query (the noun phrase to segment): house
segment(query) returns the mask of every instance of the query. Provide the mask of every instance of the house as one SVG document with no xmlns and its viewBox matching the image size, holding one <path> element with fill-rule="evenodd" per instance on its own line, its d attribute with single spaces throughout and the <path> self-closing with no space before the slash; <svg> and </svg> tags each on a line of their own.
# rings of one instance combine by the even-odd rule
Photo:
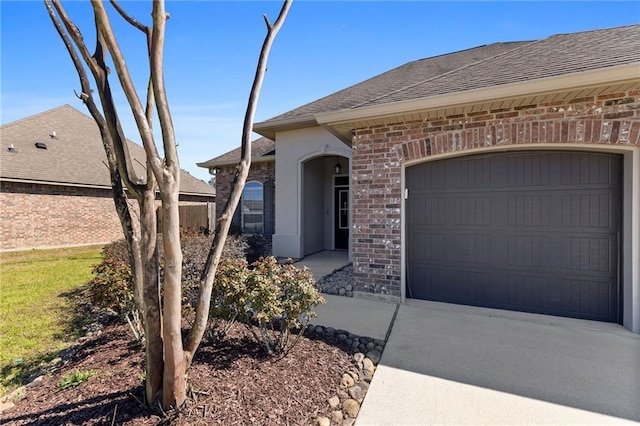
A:
<svg viewBox="0 0 640 426">
<path fill-rule="evenodd" d="M 347 250 L 353 262 L 354 295 L 402 301 L 413 298 L 619 323 L 640 334 L 640 68 L 640 24 L 622 27 L 559 35 L 536 41 L 492 44 L 412 62 L 253 126 L 265 138 L 255 141 L 254 166 L 248 179 L 252 188 L 262 187 L 266 204 L 266 183 L 275 184 L 273 254 L 300 258 L 320 250 Z M 198 165 L 216 170 L 218 194 L 225 197 L 235 157 L 230 153 Z"/>
<path fill-rule="evenodd" d="M 114 206 L 106 157 L 98 128 L 93 119 L 68 105 L 60 107 L 4 125 L 0 129 L 1 144 L 0 151 L 0 250 L 28 249 L 32 248 L 94 244 L 109 242 L 123 237 L 122 229 Z M 180 204 L 202 206 L 206 210 L 213 210 L 215 201 L 215 189 L 184 171 L 181 178 Z M 139 176 L 144 177 L 145 154 L 141 146 L 129 142 L 129 147 Z"/>
</svg>

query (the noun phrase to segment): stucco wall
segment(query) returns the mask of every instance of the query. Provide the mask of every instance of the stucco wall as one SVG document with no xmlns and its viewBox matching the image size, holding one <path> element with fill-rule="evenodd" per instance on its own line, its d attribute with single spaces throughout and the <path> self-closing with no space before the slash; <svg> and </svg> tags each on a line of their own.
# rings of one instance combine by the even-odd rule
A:
<svg viewBox="0 0 640 426">
<path fill-rule="evenodd" d="M 273 253 L 278 256 L 300 258 L 304 256 L 304 248 L 301 211 L 302 207 L 303 175 L 303 163 L 308 160 L 323 156 L 339 156 L 351 158 L 351 151 L 347 145 L 323 128 L 314 128 L 277 133 L 276 145 L 276 232 L 273 236 Z"/>
<path fill-rule="evenodd" d="M 574 102 L 525 105 L 514 108 L 443 117 L 430 121 L 419 120 L 357 129 L 354 133 L 352 175 L 354 291 L 397 297 L 401 297 L 402 256 L 402 213 L 403 165 L 454 154 L 475 153 L 502 147 L 532 149 L 544 145 L 547 150 L 549 144 L 561 147 L 581 146 L 588 150 L 589 146 L 604 145 L 613 149 L 617 146 L 640 146 L 640 93 L 636 91 L 575 100 Z"/>
<path fill-rule="evenodd" d="M 7 182 L 2 182 L 0 196 L 0 229 L 1 235 L 0 246 L 1 250 L 74 245 L 97 244 L 108 242 L 122 238 L 122 229 L 114 207 L 111 191 L 106 189 L 77 188 Z"/>
</svg>

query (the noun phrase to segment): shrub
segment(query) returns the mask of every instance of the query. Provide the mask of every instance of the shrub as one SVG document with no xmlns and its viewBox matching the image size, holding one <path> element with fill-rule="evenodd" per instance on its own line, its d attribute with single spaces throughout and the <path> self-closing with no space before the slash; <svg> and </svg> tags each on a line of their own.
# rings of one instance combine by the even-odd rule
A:
<svg viewBox="0 0 640 426">
<path fill-rule="evenodd" d="M 245 249 L 247 261 L 250 263 L 253 263 L 261 258 L 265 258 L 271 255 L 271 240 L 266 239 L 263 235 L 254 235 L 246 237 L 247 248 Z"/>
<path fill-rule="evenodd" d="M 189 318 L 197 301 L 200 277 L 206 262 L 211 245 L 213 241 L 213 235 L 193 234 L 183 234 L 181 241 L 183 254 L 182 286 L 183 290 L 183 312 L 185 317 Z M 245 236 L 229 235 L 225 243 L 221 263 L 226 259 L 244 260 L 248 249 L 248 245 Z"/>
<path fill-rule="evenodd" d="M 316 315 L 313 310 L 318 304 L 326 302 L 316 288 L 313 276 L 307 268 L 300 269 L 290 264 L 279 264 L 275 258 L 271 256 L 253 263 L 247 282 L 247 299 L 246 306 L 248 314 L 259 330 L 259 334 L 252 328 L 250 323 L 247 324 L 253 336 L 269 354 L 288 352 L 296 343 L 311 319 Z M 293 331 L 298 331 L 298 336 L 289 344 L 290 335 Z"/>
<path fill-rule="evenodd" d="M 231 327 L 238 319 L 244 320 L 246 297 L 246 283 L 249 272 L 247 260 L 241 259 L 234 259 L 228 258 L 222 260 L 218 267 L 213 286 L 210 308 L 210 325 L 207 333 L 209 338 L 216 340 L 223 338 L 227 333 Z"/>
<path fill-rule="evenodd" d="M 132 280 L 130 264 L 125 240 L 121 240 L 106 245 L 103 249 L 103 261 L 93 268 L 94 277 L 87 284 L 88 295 L 92 303 L 112 315 L 127 321 L 136 339 L 141 340 L 144 336 L 144 330 L 134 298 L 132 288 Z"/>
<path fill-rule="evenodd" d="M 212 321 L 209 336 L 215 338 L 223 337 L 236 320 L 243 320 L 257 342 L 270 354 L 286 353 L 293 347 L 315 313 L 312 308 L 325 301 L 317 290 L 312 275 L 308 269 L 299 269 L 290 264 L 284 265 L 279 264 L 274 257 L 269 257 L 253 262 L 248 268 L 246 260 L 228 260 L 220 263 L 212 294 L 211 315 Z M 291 333 L 298 330 L 298 336 L 290 343 Z"/>
</svg>

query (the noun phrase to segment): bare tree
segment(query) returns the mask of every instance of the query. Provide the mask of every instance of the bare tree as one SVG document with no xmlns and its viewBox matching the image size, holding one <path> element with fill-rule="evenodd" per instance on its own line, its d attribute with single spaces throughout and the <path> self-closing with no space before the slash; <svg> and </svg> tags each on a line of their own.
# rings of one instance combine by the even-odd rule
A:
<svg viewBox="0 0 640 426">
<path fill-rule="evenodd" d="M 234 212 L 239 202 L 251 163 L 250 137 L 258 99 L 264 77 L 268 55 L 274 40 L 285 20 L 292 0 L 285 0 L 277 18 L 273 24 L 264 16 L 267 32 L 262 46 L 244 119 L 241 146 L 242 155 L 234 179 L 232 191 L 220 218 L 205 267 L 202 272 L 194 324 L 184 343 L 181 334 L 181 298 L 182 252 L 180 243 L 179 210 L 180 169 L 174 130 L 165 88 L 163 66 L 165 27 L 169 16 L 165 9 L 164 0 L 154 0 L 152 8 L 152 26 L 145 26 L 131 17 L 113 0 L 111 4 L 123 19 L 146 35 L 149 61 L 149 80 L 145 107 L 140 101 L 102 0 L 91 0 L 96 30 L 96 46 L 94 54 L 90 54 L 81 32 L 71 20 L 59 0 L 44 0 L 49 16 L 66 47 L 78 74 L 82 91 L 79 95 L 99 127 L 108 161 L 115 203 L 122 224 L 131 258 L 135 299 L 145 327 L 146 345 L 146 399 L 150 404 L 162 393 L 162 405 L 165 409 L 181 407 L 186 398 L 186 377 L 195 352 L 200 344 L 207 324 L 213 282 Z M 126 96 L 145 150 L 147 171 L 146 180 L 136 176 L 110 88 L 107 54 L 111 59 L 120 85 Z M 156 189 L 159 194 L 163 216 L 162 229 L 165 263 L 162 302 L 160 296 L 158 274 L 155 201 Z M 140 230 L 134 226 L 124 187 L 132 195 L 140 210 Z M 158 118 L 164 158 L 160 156 L 152 127 L 154 112 Z M 85 67 L 91 71 L 100 100 L 101 112 L 94 99 Z"/>
</svg>

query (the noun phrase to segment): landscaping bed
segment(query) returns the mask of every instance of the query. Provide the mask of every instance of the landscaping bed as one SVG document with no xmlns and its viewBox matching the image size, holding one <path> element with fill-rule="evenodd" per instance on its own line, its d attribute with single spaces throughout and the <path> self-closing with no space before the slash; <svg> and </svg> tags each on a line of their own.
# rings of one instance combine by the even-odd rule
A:
<svg viewBox="0 0 640 426">
<path fill-rule="evenodd" d="M 180 425 L 207 424 L 237 425 L 244 424 L 271 425 L 298 425 L 316 423 L 319 417 L 331 418 L 343 410 L 344 400 L 352 395 L 363 398 L 373 372 L 360 373 L 362 385 L 354 391 L 356 380 L 348 377 L 358 377 L 357 364 L 362 368 L 362 354 L 354 356 L 345 343 L 334 336 L 320 335 L 312 330 L 301 337 L 297 345 L 283 358 L 267 357 L 251 337 L 245 326 L 235 325 L 224 340 L 215 344 L 205 344 L 198 351 L 190 372 L 190 398 L 181 411 L 165 414 L 158 408 L 148 408 L 141 403 L 143 396 L 143 349 L 141 344 L 133 341 L 127 325 L 113 325 L 106 326 L 103 331 L 66 351 L 66 357 L 55 370 L 14 400 L 16 406 L 0 414 L 0 423 L 15 425 L 90 425 L 104 424 L 137 425 L 174 424 Z M 60 382 L 71 374 L 80 372 L 93 374 L 77 386 L 57 391 Z M 344 420 L 334 424 L 353 424 L 353 419 L 344 414 Z"/>
</svg>

